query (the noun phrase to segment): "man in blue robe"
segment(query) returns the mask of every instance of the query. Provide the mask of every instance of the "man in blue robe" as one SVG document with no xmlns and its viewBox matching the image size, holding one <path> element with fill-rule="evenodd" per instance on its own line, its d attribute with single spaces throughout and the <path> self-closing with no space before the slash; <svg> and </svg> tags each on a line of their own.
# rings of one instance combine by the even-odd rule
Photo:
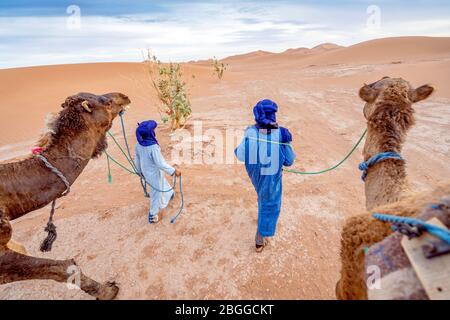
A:
<svg viewBox="0 0 450 320">
<path fill-rule="evenodd" d="M 247 129 L 243 140 L 235 151 L 236 155 L 240 162 L 245 162 L 246 170 L 258 195 L 258 225 L 255 240 L 257 252 L 261 252 L 267 243 L 266 237 L 271 237 L 275 235 L 276 227 L 280 212 L 282 196 L 282 171 L 283 166 L 291 166 L 296 158 L 295 154 L 290 144 L 292 141 L 292 137 L 288 129 L 278 126 L 276 119 L 276 114 L 278 107 L 276 103 L 270 100 L 262 100 L 253 109 L 256 124 Z"/>
</svg>

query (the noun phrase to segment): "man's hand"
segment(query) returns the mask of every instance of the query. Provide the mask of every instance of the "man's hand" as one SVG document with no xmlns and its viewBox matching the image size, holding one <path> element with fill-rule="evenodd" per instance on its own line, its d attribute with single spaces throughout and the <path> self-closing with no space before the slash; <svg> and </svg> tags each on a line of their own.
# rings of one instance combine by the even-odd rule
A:
<svg viewBox="0 0 450 320">
<path fill-rule="evenodd" d="M 181 171 L 180 170 L 176 168 L 175 171 L 175 173 L 174 173 L 176 177 L 180 177 L 181 175 Z"/>
</svg>

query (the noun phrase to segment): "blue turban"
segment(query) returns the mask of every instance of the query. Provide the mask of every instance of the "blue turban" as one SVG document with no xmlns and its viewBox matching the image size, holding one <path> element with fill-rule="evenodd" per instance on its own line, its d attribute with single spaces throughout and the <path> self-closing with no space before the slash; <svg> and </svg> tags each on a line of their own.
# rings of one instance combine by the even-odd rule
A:
<svg viewBox="0 0 450 320">
<path fill-rule="evenodd" d="M 157 125 L 156 121 L 150 120 L 138 124 L 138 128 L 136 130 L 136 136 L 138 143 L 142 146 L 150 146 L 159 143 L 156 139 L 156 135 L 154 130 L 156 129 Z"/>
<path fill-rule="evenodd" d="M 253 111 L 257 125 L 263 128 L 267 127 L 272 124 L 277 122 L 276 121 L 276 112 L 278 111 L 278 107 L 276 103 L 270 100 L 266 99 L 257 103 L 253 110 Z"/>
<path fill-rule="evenodd" d="M 278 105 L 274 102 L 268 99 L 266 99 L 257 103 L 253 110 L 255 117 L 256 126 L 259 130 L 260 128 L 264 129 L 271 128 L 274 124 L 277 129 L 278 126 L 276 122 L 276 113 L 278 110 Z M 284 143 L 288 143 L 292 142 L 292 136 L 288 129 L 280 127 L 281 137 L 281 141 Z"/>
</svg>

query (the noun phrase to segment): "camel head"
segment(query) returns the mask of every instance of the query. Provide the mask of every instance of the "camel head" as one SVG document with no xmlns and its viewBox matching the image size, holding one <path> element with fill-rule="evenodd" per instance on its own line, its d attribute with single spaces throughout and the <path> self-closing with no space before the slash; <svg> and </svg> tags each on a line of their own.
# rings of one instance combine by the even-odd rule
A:
<svg viewBox="0 0 450 320">
<path fill-rule="evenodd" d="M 128 106 L 131 102 L 128 97 L 120 93 L 110 93 L 98 96 L 90 93 L 80 93 L 76 95 L 68 97 L 62 105 L 62 109 L 71 109 L 77 111 L 86 123 L 92 125 L 97 128 L 110 128 L 114 119 L 120 112 L 124 111 L 126 106 Z"/>
<path fill-rule="evenodd" d="M 52 118 L 47 125 L 47 131 L 39 140 L 38 145 L 46 149 L 61 143 L 69 144 L 73 145 L 73 139 L 83 134 L 92 141 L 96 141 L 97 145 L 92 154 L 92 159 L 98 156 L 107 148 L 106 136 L 106 132 L 111 128 L 113 120 L 131 103 L 130 99 L 122 93 L 110 93 L 102 95 L 97 95 L 89 93 L 80 93 L 75 95 L 68 97 L 62 105 L 63 110 Z"/>
<path fill-rule="evenodd" d="M 431 85 L 425 85 L 418 88 L 414 89 L 409 82 L 401 78 L 395 78 L 385 77 L 380 80 L 369 85 L 365 85 L 359 90 L 359 95 L 362 100 L 366 102 L 364 109 L 364 116 L 369 120 L 372 115 L 376 112 L 378 108 L 383 108 L 388 103 L 394 113 L 397 110 L 404 109 L 408 111 L 413 112 L 411 108 L 412 104 L 426 99 L 433 93 L 434 89 Z"/>
<path fill-rule="evenodd" d="M 424 85 L 418 88 L 413 88 L 409 82 L 401 78 L 395 78 L 385 77 L 380 80 L 369 85 L 365 85 L 360 89 L 359 94 L 360 98 L 366 102 L 363 112 L 365 117 L 368 121 L 369 136 L 366 142 L 365 153 L 367 157 L 373 155 L 378 152 L 395 151 L 400 152 L 401 146 L 407 131 L 415 123 L 413 104 L 426 99 L 433 93 L 434 89 L 431 85 Z"/>
</svg>

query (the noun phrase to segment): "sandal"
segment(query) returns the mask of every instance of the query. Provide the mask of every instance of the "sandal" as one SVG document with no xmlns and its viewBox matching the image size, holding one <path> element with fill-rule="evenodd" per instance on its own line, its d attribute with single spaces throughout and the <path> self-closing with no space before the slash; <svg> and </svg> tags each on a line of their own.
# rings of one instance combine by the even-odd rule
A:
<svg viewBox="0 0 450 320">
<path fill-rule="evenodd" d="M 267 239 L 265 237 L 262 245 L 256 244 L 255 246 L 255 250 L 257 253 L 261 253 L 264 249 L 269 243 Z"/>
<path fill-rule="evenodd" d="M 152 224 L 156 224 L 160 221 L 159 214 L 158 214 L 154 216 L 149 216 L 149 223 Z"/>
</svg>

